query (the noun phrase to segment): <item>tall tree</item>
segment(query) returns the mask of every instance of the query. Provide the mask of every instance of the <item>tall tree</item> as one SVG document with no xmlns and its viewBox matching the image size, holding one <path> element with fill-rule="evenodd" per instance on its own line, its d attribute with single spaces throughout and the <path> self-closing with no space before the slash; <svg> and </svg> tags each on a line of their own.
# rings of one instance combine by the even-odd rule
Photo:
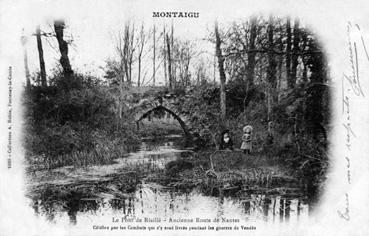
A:
<svg viewBox="0 0 369 236">
<path fill-rule="evenodd" d="M 204 60 L 200 60 L 197 64 L 195 69 L 196 71 L 195 70 L 196 78 L 196 85 L 200 85 L 203 84 L 206 79 L 206 66 Z"/>
<path fill-rule="evenodd" d="M 166 38 L 165 25 L 163 28 L 163 55 L 164 75 L 165 85 L 166 87 L 168 83 L 167 78 L 167 60 L 166 43 Z"/>
<path fill-rule="evenodd" d="M 284 55 L 282 54 L 281 53 L 278 57 L 278 79 L 276 82 L 276 87 L 275 100 L 278 104 L 279 100 L 279 94 L 281 86 L 282 77 L 283 73 L 282 70 L 284 59 Z M 283 27 L 280 27 L 279 33 L 279 37 L 276 43 L 278 46 L 280 52 L 283 52 L 284 46 L 283 41 L 282 43 L 283 33 Z"/>
<path fill-rule="evenodd" d="M 292 89 L 294 85 L 291 74 L 291 52 L 292 44 L 291 25 L 291 20 L 288 16 L 286 26 L 287 40 L 286 45 L 287 43 L 286 50 L 286 70 L 288 87 Z"/>
<path fill-rule="evenodd" d="M 47 86 L 46 75 L 45 63 L 43 53 L 43 49 L 42 45 L 41 34 L 40 25 L 37 25 L 36 30 L 37 45 L 39 57 L 40 70 L 41 84 L 44 88 L 45 87 Z"/>
<path fill-rule="evenodd" d="M 169 86 L 170 89 L 173 89 L 173 82 L 172 65 L 171 48 L 170 41 L 168 33 L 166 36 L 167 50 L 168 69 Z"/>
<path fill-rule="evenodd" d="M 271 118 L 271 111 L 274 101 L 273 102 L 274 94 L 276 78 L 276 65 L 274 49 L 274 38 L 273 40 L 274 32 L 274 24 L 272 16 L 270 16 L 267 30 L 268 38 L 268 66 L 267 70 L 268 90 L 268 120 L 272 119 Z"/>
<path fill-rule="evenodd" d="M 308 56 L 304 55 L 302 57 L 303 66 L 302 79 L 302 83 L 305 85 L 307 81 L 307 57 Z M 307 34 L 304 30 L 303 33 L 301 35 L 302 47 L 302 51 L 306 51 L 307 50 L 309 46 L 308 45 L 308 41 Z M 300 32 L 301 34 L 301 31 Z"/>
<path fill-rule="evenodd" d="M 57 40 L 59 45 L 59 49 L 61 54 L 60 62 L 63 69 L 63 72 L 66 79 L 71 79 L 69 78 L 73 75 L 73 71 L 71 67 L 68 55 L 68 44 L 64 39 L 64 34 L 65 24 L 64 20 L 55 20 L 54 23 L 54 27 L 56 35 Z"/>
<path fill-rule="evenodd" d="M 139 36 L 138 51 L 138 57 L 137 55 L 138 63 L 138 73 L 137 86 L 140 87 L 141 85 L 141 69 L 142 55 L 143 51 L 146 41 L 146 36 L 144 30 L 144 25 L 142 24 Z M 154 74 L 155 72 L 155 67 L 154 69 Z"/>
<path fill-rule="evenodd" d="M 300 19 L 296 18 L 294 23 L 293 38 L 293 47 L 291 71 L 291 79 L 293 87 L 295 86 L 296 82 L 297 73 L 298 59 L 299 46 L 300 38 L 299 20 Z"/>
<path fill-rule="evenodd" d="M 192 59 L 191 55 L 193 55 L 192 45 L 190 41 L 186 40 L 184 41 L 178 40 L 178 42 L 176 45 L 176 52 L 175 59 L 179 73 L 178 73 L 180 81 L 183 87 L 184 87 L 188 86 L 190 77 L 189 67 L 191 59 Z"/>
<path fill-rule="evenodd" d="M 119 58 L 119 62 L 123 78 L 122 82 L 124 81 L 129 85 L 133 84 L 132 83 L 132 70 L 134 61 L 133 60 L 133 55 L 136 49 L 136 45 L 134 43 L 135 36 L 134 35 L 135 25 L 130 23 L 132 22 L 127 21 L 124 26 L 123 36 L 121 33 L 118 34 L 117 39 L 116 50 L 118 54 Z"/>
<path fill-rule="evenodd" d="M 327 138 L 327 130 L 325 129 L 329 114 L 328 115 L 329 105 L 329 96 L 327 96 L 329 90 L 326 85 L 327 81 L 327 70 L 326 59 L 323 53 L 321 46 L 315 40 L 309 40 L 309 51 L 311 52 L 306 62 L 309 69 L 311 73 L 310 78 L 310 82 L 306 89 L 306 94 L 307 94 L 305 102 L 306 109 L 305 110 L 305 117 L 307 129 L 306 130 L 312 135 L 314 140 L 318 142 L 323 138 L 326 140 Z"/>
<path fill-rule="evenodd" d="M 126 70 L 128 81 L 131 86 L 132 82 L 132 75 L 133 59 L 133 55 L 135 50 L 134 39 L 135 30 L 135 26 L 133 23 L 132 26 L 131 31 L 129 31 L 129 25 L 128 25 L 126 33 L 128 43 L 126 44 L 127 48 L 126 49 L 127 57 L 127 61 L 126 66 L 127 66 Z"/>
<path fill-rule="evenodd" d="M 217 62 L 216 58 L 216 54 L 214 54 L 213 59 L 213 83 L 216 84 L 216 69 L 217 65 L 216 67 Z"/>
<path fill-rule="evenodd" d="M 125 91 L 132 83 L 132 79 L 131 74 L 132 76 L 133 55 L 136 49 L 136 46 L 133 41 L 135 40 L 134 33 L 135 26 L 129 21 L 127 21 L 124 26 L 123 36 L 120 32 L 117 38 L 116 48 L 119 58 L 118 66 L 119 74 L 118 72 L 119 78 L 119 96 L 117 100 L 117 106 L 118 104 L 117 113 L 117 124 L 116 122 L 117 128 L 122 127 L 123 121 L 122 116 L 123 116 L 125 96 L 126 96 Z"/>
<path fill-rule="evenodd" d="M 218 65 L 220 80 L 220 102 L 221 118 L 224 123 L 226 116 L 226 89 L 225 91 L 226 77 L 224 67 L 224 63 L 225 59 L 223 55 L 222 54 L 221 45 L 221 41 L 219 33 L 218 24 L 218 22 L 215 22 L 215 34 L 216 44 L 215 42 L 216 50 L 216 55 L 218 59 Z"/>
<path fill-rule="evenodd" d="M 249 46 L 249 52 L 247 55 L 247 59 L 248 63 L 247 68 L 247 87 L 249 88 L 253 86 L 254 82 L 255 59 L 256 54 L 255 49 L 255 44 L 257 33 L 257 19 L 254 15 L 250 20 L 250 27 Z"/>
<path fill-rule="evenodd" d="M 172 85 L 174 89 L 176 85 L 176 67 L 174 57 L 174 29 L 173 20 L 171 23 L 171 30 L 170 43 L 172 52 L 171 53 L 171 69 Z"/>
<path fill-rule="evenodd" d="M 156 72 L 155 62 L 156 58 L 156 35 L 155 37 L 156 29 L 154 24 L 153 29 L 153 86 L 155 86 L 156 81 L 154 80 L 156 80 L 155 76 Z"/>
</svg>

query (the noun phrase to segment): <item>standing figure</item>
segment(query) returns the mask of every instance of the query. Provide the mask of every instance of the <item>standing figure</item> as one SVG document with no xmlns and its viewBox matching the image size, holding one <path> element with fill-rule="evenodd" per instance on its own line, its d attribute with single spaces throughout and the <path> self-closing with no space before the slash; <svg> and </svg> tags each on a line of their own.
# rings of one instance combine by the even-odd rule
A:
<svg viewBox="0 0 369 236">
<path fill-rule="evenodd" d="M 246 153 L 251 154 L 252 146 L 252 126 L 248 125 L 244 127 L 243 130 L 244 133 L 242 137 L 242 142 L 241 149 L 246 155 Z"/>
<path fill-rule="evenodd" d="M 272 158 L 273 154 L 274 154 L 273 149 L 274 139 L 273 122 L 271 121 L 269 122 L 268 123 L 268 128 L 266 136 L 266 140 L 264 145 L 264 149 L 268 157 L 268 158 Z"/>
<path fill-rule="evenodd" d="M 219 149 L 222 150 L 233 150 L 233 142 L 230 136 L 229 131 L 230 130 L 226 130 L 224 131 L 223 131 L 221 136 L 220 145 Z"/>
<path fill-rule="evenodd" d="M 268 121 L 268 127 L 266 140 L 266 144 L 267 146 L 271 146 L 274 142 L 274 138 L 273 123 L 271 120 L 269 123 Z"/>
</svg>

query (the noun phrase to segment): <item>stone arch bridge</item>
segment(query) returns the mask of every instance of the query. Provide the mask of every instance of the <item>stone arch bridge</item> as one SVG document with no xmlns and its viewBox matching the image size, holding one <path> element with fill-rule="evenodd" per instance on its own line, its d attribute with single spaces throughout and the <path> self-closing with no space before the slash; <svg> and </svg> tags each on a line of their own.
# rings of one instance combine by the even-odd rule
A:
<svg viewBox="0 0 369 236">
<path fill-rule="evenodd" d="M 169 114 L 178 121 L 186 137 L 191 137 L 190 131 L 188 126 L 186 122 L 187 120 L 185 115 L 181 113 L 179 109 L 177 99 L 176 101 L 176 96 L 169 94 L 164 94 L 166 95 L 140 99 L 138 103 L 134 105 L 131 109 L 131 114 L 134 114 L 134 119 L 136 123 L 138 130 L 140 121 L 148 117 L 148 116 L 156 111 L 163 111 Z"/>
</svg>

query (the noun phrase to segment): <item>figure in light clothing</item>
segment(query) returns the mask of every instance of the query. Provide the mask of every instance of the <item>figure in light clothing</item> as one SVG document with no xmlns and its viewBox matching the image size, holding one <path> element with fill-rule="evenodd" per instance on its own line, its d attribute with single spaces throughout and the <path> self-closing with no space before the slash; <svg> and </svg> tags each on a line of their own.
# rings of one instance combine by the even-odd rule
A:
<svg viewBox="0 0 369 236">
<path fill-rule="evenodd" d="M 246 153 L 251 154 L 252 146 L 252 126 L 248 125 L 244 127 L 243 130 L 244 133 L 242 137 L 242 142 L 241 149 L 246 155 Z"/>
</svg>

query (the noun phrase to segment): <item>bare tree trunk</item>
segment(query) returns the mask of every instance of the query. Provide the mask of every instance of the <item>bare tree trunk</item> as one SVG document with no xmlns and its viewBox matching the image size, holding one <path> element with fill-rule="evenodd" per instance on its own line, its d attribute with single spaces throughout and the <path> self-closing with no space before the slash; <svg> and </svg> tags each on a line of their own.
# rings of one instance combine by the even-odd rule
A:
<svg viewBox="0 0 369 236">
<path fill-rule="evenodd" d="M 286 57 L 286 67 L 287 79 L 288 87 L 293 89 L 294 85 L 291 74 L 291 49 L 292 45 L 291 32 L 291 26 L 290 19 L 288 16 L 287 21 L 286 28 L 287 34 L 287 38 Z"/>
<path fill-rule="evenodd" d="M 121 52 L 121 61 L 123 62 L 124 66 L 124 70 L 127 84 L 130 85 L 132 84 L 132 73 L 133 55 L 134 51 L 135 51 L 133 43 L 134 37 L 134 24 L 132 24 L 132 28 L 130 22 L 126 22 L 124 29 L 123 46 L 123 52 Z"/>
<path fill-rule="evenodd" d="M 134 47 L 134 41 L 133 43 L 134 37 L 135 27 L 133 23 L 130 37 L 129 43 L 130 41 L 129 48 L 130 52 L 129 57 L 129 83 L 131 86 L 132 82 L 132 72 L 133 58 L 133 54 L 135 50 Z"/>
<path fill-rule="evenodd" d="M 38 25 L 36 29 L 37 46 L 38 50 L 39 58 L 40 67 L 41 85 L 44 87 L 48 86 L 47 85 L 46 76 L 45 61 L 44 63 L 43 49 L 42 45 L 41 34 L 40 25 Z"/>
<path fill-rule="evenodd" d="M 123 109 L 123 95 L 124 97 L 123 90 L 123 79 L 121 76 L 119 87 L 120 94 L 118 95 L 120 95 L 118 101 L 118 113 L 117 128 L 120 128 L 121 123 L 122 119 Z"/>
<path fill-rule="evenodd" d="M 27 40 L 26 36 L 22 35 L 21 39 L 22 47 L 23 45 L 24 55 L 24 64 L 25 72 L 26 82 L 26 86 L 28 89 L 31 85 L 30 80 L 30 76 L 28 62 L 28 57 L 26 47 Z"/>
<path fill-rule="evenodd" d="M 171 53 L 171 49 L 170 42 L 168 34 L 166 35 L 167 41 L 166 39 L 167 47 L 168 67 L 169 84 L 169 88 L 172 89 L 173 89 L 173 80 L 172 69 L 171 65 L 172 67 Z"/>
<path fill-rule="evenodd" d="M 307 60 L 306 56 L 302 56 L 303 67 L 302 80 L 303 85 L 305 86 L 307 82 L 308 77 L 307 74 Z M 302 37 L 303 45 L 303 49 L 301 50 L 305 51 L 308 46 L 308 41 L 307 36 L 305 33 Z"/>
<path fill-rule="evenodd" d="M 255 60 L 256 52 L 254 51 L 255 49 L 255 42 L 257 34 L 257 21 L 256 17 L 252 17 L 251 20 L 249 44 L 249 48 L 250 52 L 247 55 L 248 60 L 247 69 L 247 87 L 250 88 L 253 86 L 254 82 L 254 78 Z"/>
<path fill-rule="evenodd" d="M 213 83 L 216 84 L 216 55 L 214 55 L 213 66 Z"/>
<path fill-rule="evenodd" d="M 138 50 L 138 72 L 137 87 L 140 87 L 141 83 L 141 68 L 142 56 L 143 50 L 145 43 L 145 38 L 144 27 L 142 23 L 139 39 L 140 40 L 140 44 Z M 154 69 L 155 71 L 155 68 Z"/>
<path fill-rule="evenodd" d="M 273 102 L 274 95 L 276 76 L 276 65 L 275 58 L 273 50 L 274 46 L 274 41 L 273 37 L 274 31 L 274 24 L 273 19 L 274 18 L 270 17 L 267 31 L 268 33 L 268 48 L 269 46 L 268 55 L 268 66 L 267 70 L 268 86 L 268 120 L 271 120 L 271 117 L 272 109 L 274 101 Z"/>
<path fill-rule="evenodd" d="M 163 46 L 164 62 L 164 73 L 165 85 L 166 87 L 168 82 L 167 79 L 167 56 L 166 52 L 167 54 L 165 47 L 166 49 L 166 38 L 165 25 L 163 28 L 163 42 L 164 42 Z"/>
<path fill-rule="evenodd" d="M 138 76 L 137 83 L 137 87 L 140 87 L 141 83 L 141 57 L 139 57 L 138 60 Z"/>
<path fill-rule="evenodd" d="M 123 37 L 120 33 L 118 36 L 118 40 L 116 48 L 120 58 L 120 63 L 122 70 L 121 70 L 124 75 L 123 77 L 126 77 L 125 82 L 129 85 L 133 84 L 132 83 L 132 75 L 133 55 L 135 51 L 135 46 L 133 41 L 134 39 L 134 24 L 132 24 L 132 27 L 130 22 L 126 22 L 124 26 L 124 30 Z"/>
<path fill-rule="evenodd" d="M 217 21 L 216 23 L 215 21 L 215 27 L 216 47 L 216 55 L 218 59 L 218 64 L 220 79 L 220 99 L 221 119 L 223 123 L 224 123 L 226 116 L 226 93 L 225 88 L 226 78 L 224 68 L 224 58 L 222 54 L 221 47 L 221 42 L 219 34 L 218 25 Z"/>
<path fill-rule="evenodd" d="M 64 20 L 55 20 L 54 23 L 54 27 L 56 35 L 57 40 L 59 45 L 59 49 L 61 54 L 60 62 L 63 69 L 63 72 L 66 79 L 71 79 L 69 78 L 73 75 L 73 71 L 71 67 L 68 55 L 68 46 L 67 42 L 63 39 L 65 24 Z"/>
<path fill-rule="evenodd" d="M 188 51 L 186 55 L 187 55 L 185 69 L 185 89 L 189 84 L 189 72 L 190 56 L 190 52 Z"/>
<path fill-rule="evenodd" d="M 172 20 L 171 29 L 170 43 L 171 45 L 171 59 L 170 57 L 171 63 L 171 72 L 172 88 L 174 89 L 176 86 L 176 66 L 174 62 L 174 30 L 173 22 Z"/>
<path fill-rule="evenodd" d="M 155 64 L 156 54 L 156 41 L 155 43 L 156 39 L 155 35 L 156 31 L 155 33 L 156 29 L 154 24 L 153 31 L 153 86 L 155 86 L 156 81 L 154 80 L 156 80 L 155 76 L 156 70 Z"/>
<path fill-rule="evenodd" d="M 276 83 L 276 87 L 275 100 L 277 103 L 277 104 L 279 103 L 279 99 L 280 89 L 282 78 L 282 71 L 284 56 L 282 55 L 280 55 L 278 59 L 279 59 L 278 64 L 278 79 Z M 283 36 L 282 29 L 280 32 L 280 36 L 278 41 L 279 51 L 283 52 L 283 48 L 284 46 L 282 40 Z"/>
<path fill-rule="evenodd" d="M 300 35 L 299 32 L 299 19 L 296 18 L 295 20 L 294 27 L 293 36 L 294 34 L 293 47 L 292 63 L 291 74 L 291 79 L 293 82 L 293 87 L 294 87 L 296 82 L 298 61 L 298 56 L 297 54 L 299 50 Z"/>
</svg>

